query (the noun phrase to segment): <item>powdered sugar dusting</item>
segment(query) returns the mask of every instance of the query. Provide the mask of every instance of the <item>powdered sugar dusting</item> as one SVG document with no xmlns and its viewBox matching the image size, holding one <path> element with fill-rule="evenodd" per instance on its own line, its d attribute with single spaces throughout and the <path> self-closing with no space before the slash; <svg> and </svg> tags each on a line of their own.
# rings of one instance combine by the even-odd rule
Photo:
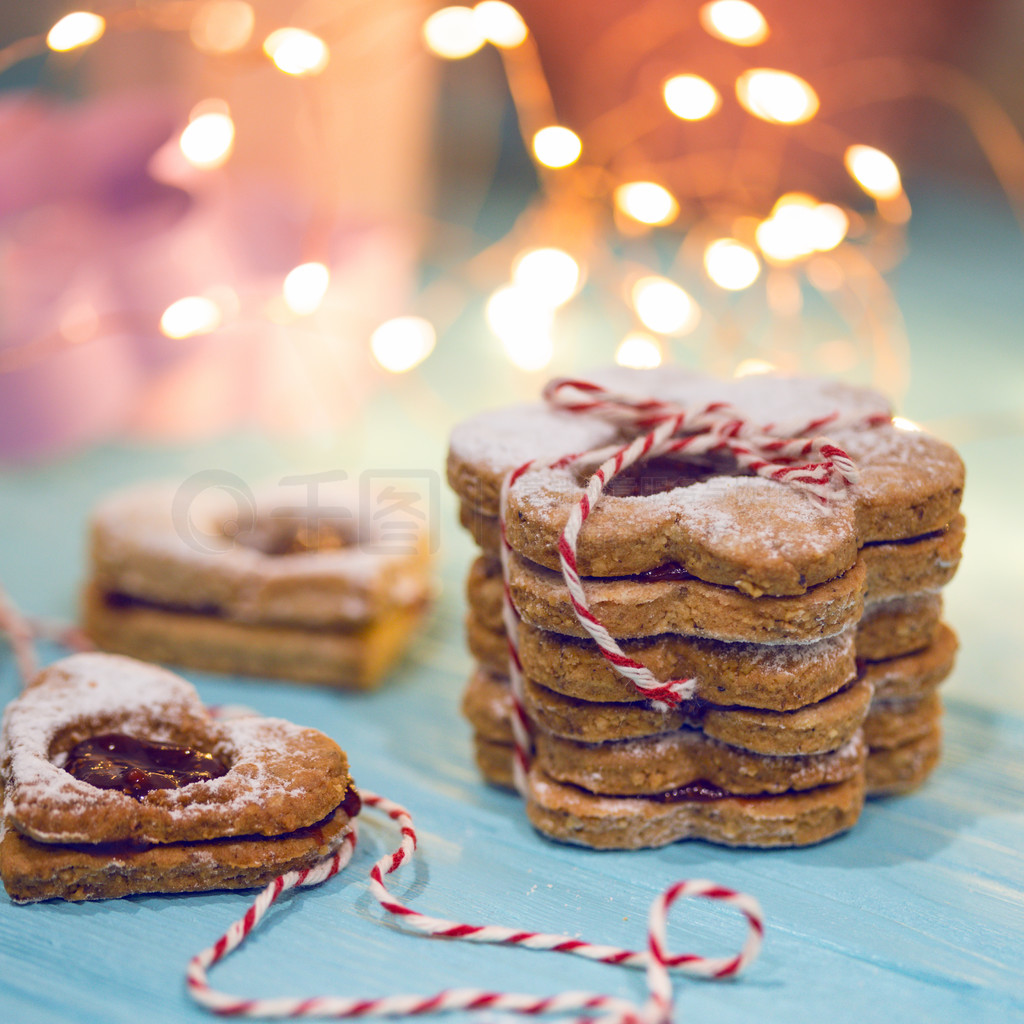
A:
<svg viewBox="0 0 1024 1024">
<path fill-rule="evenodd" d="M 302 764 L 308 731 L 279 719 L 240 716 L 219 724 L 208 715 L 192 685 L 161 668 L 116 655 L 85 653 L 66 658 L 45 670 L 24 693 L 7 707 L 0 736 L 0 756 L 5 788 L 5 814 L 16 826 L 39 840 L 63 842 L 158 841 L 198 838 L 190 833 L 219 818 L 223 825 L 220 835 L 241 834 L 254 809 L 308 796 L 308 774 L 293 772 L 295 764 Z M 64 759 L 54 745 L 107 731 L 120 731 L 141 739 L 186 743 L 215 754 L 230 766 L 227 775 L 174 790 L 155 790 L 136 800 L 116 790 L 101 790 L 71 776 L 60 767 Z M 169 821 L 181 835 L 166 836 Z"/>
<path fill-rule="evenodd" d="M 740 563 L 811 558 L 835 549 L 837 543 L 854 538 L 854 523 L 851 502 L 841 495 L 825 505 L 799 489 L 759 477 L 718 477 L 644 496 L 617 496 L 606 493 L 590 518 L 597 520 L 606 517 L 645 531 L 669 524 L 676 532 L 682 531 L 714 555 Z M 526 474 L 515 483 L 513 492 L 531 510 L 543 511 L 577 503 L 583 494 L 570 468 L 540 470 Z"/>
<path fill-rule="evenodd" d="M 869 430 L 862 431 L 842 430 L 836 432 L 837 443 L 842 443 L 854 458 L 872 464 L 886 464 L 897 463 L 905 468 L 910 465 L 924 463 L 938 465 L 949 461 L 952 448 L 928 434 L 885 425 Z"/>
<path fill-rule="evenodd" d="M 824 505 L 812 497 L 791 487 L 757 477 L 718 477 L 707 481 L 654 496 L 654 505 L 664 505 L 714 552 L 719 552 L 731 559 L 771 558 L 779 555 L 788 558 L 798 553 L 820 554 L 834 546 L 834 535 L 853 526 L 847 502 L 834 501 Z M 644 502 L 643 498 L 625 498 L 632 512 Z"/>
<path fill-rule="evenodd" d="M 452 431 L 450 442 L 452 454 L 482 471 L 501 475 L 532 459 L 544 460 L 609 444 L 619 436 L 616 428 L 593 417 L 585 417 L 551 409 L 541 402 L 519 405 L 483 412 L 460 423 Z"/>
<path fill-rule="evenodd" d="M 885 426 L 867 431 L 839 431 L 834 440 L 845 449 L 861 470 L 860 488 L 869 500 L 888 501 L 905 505 L 912 503 L 918 491 L 930 493 L 943 486 L 955 487 L 963 485 L 963 464 L 958 454 L 949 445 L 927 434 Z"/>
<path fill-rule="evenodd" d="M 800 423 L 836 413 L 846 417 L 888 416 L 891 410 L 888 402 L 880 393 L 821 378 L 795 378 L 762 376 L 723 380 L 676 367 L 643 370 L 620 367 L 604 367 L 581 375 L 587 380 L 634 396 L 672 402 L 695 411 L 715 402 L 724 402 L 758 426 L 784 428 L 798 410 Z M 552 409 L 543 403 L 530 403 L 485 412 L 459 423 L 451 433 L 451 451 L 456 457 L 475 466 L 479 471 L 501 475 L 532 459 L 540 461 L 605 446 L 620 438 L 617 429 L 596 416 L 583 416 Z"/>
</svg>

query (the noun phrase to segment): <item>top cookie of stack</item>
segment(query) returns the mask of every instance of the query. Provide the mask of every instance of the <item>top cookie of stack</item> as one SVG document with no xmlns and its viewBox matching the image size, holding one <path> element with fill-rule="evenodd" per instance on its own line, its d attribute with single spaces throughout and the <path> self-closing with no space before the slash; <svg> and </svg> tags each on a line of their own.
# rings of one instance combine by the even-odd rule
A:
<svg viewBox="0 0 1024 1024">
<path fill-rule="evenodd" d="M 938 590 L 955 571 L 964 526 L 958 515 L 964 468 L 955 452 L 937 439 L 892 425 L 886 400 L 875 392 L 817 379 L 749 378 L 721 381 L 670 367 L 654 371 L 604 370 L 587 379 L 614 392 L 697 411 L 718 402 L 768 436 L 789 436 L 789 427 L 839 416 L 830 438 L 853 458 L 860 483 L 823 501 L 799 486 L 754 475 L 727 452 L 644 460 L 612 478 L 579 533 L 575 554 L 589 609 L 627 655 L 663 679 L 693 678 L 688 699 L 669 707 L 650 700 L 616 670 L 591 637 L 560 572 L 559 539 L 591 476 L 613 448 L 641 432 L 593 413 L 532 404 L 484 413 L 459 425 L 451 436 L 448 477 L 462 501 L 461 518 L 483 550 L 469 575 L 469 644 L 478 663 L 463 705 L 475 731 L 478 762 L 489 781 L 511 785 L 513 696 L 502 617 L 500 498 L 504 477 L 531 459 L 536 464 L 509 488 L 505 513 L 508 586 L 520 618 L 515 639 L 523 672 L 518 699 L 533 731 L 533 749 L 526 793 L 529 818 L 549 836 L 593 846 L 640 847 L 696 836 L 735 845 L 797 845 L 824 839 L 856 822 L 868 779 L 877 791 L 902 789 L 926 775 L 938 754 L 937 704 L 920 701 L 950 668 L 955 641 L 939 622 Z M 912 738 L 914 754 L 883 758 L 873 778 L 863 728 L 876 680 L 901 704 L 873 708 L 875 740 L 889 752 Z M 549 468 L 560 455 L 604 451 Z"/>
</svg>

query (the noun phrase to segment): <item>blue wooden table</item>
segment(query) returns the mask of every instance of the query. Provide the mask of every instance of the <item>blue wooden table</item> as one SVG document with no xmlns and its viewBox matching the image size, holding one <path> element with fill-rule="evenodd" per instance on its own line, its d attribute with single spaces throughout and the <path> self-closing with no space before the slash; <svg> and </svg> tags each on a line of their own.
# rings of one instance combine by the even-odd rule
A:
<svg viewBox="0 0 1024 1024">
<path fill-rule="evenodd" d="M 952 202 L 936 193 L 915 206 L 921 224 L 897 288 L 915 345 L 913 382 L 904 412 L 935 426 L 960 448 L 968 464 L 968 542 L 962 570 L 947 592 L 947 616 L 962 637 L 959 665 L 947 684 L 946 753 L 934 777 L 914 796 L 871 802 L 854 832 L 817 848 L 778 852 L 729 851 L 694 842 L 640 853 L 598 853 L 552 844 L 531 831 L 515 798 L 483 787 L 471 762 L 469 732 L 457 709 L 471 663 L 462 641 L 462 581 L 473 551 L 456 526 L 453 501 L 444 496 L 439 557 L 440 597 L 430 625 L 386 687 L 373 695 L 342 695 L 306 687 L 187 673 L 210 703 L 240 703 L 325 730 L 348 751 L 358 783 L 410 807 L 420 833 L 420 857 L 392 886 L 397 896 L 429 915 L 580 935 L 593 941 L 633 946 L 643 943 L 648 904 L 669 882 L 703 876 L 757 896 L 768 920 L 764 954 L 741 979 L 727 984 L 678 979 L 676 1020 L 731 1022 L 1024 1021 L 1024 632 L 1021 621 L 1021 425 L 1024 243 L 998 204 Z M 383 394 L 366 412 L 366 432 L 339 450 L 302 448 L 238 437 L 191 449 L 103 448 L 48 467 L 7 471 L 0 476 L 0 579 L 27 612 L 70 618 L 83 571 L 83 523 L 92 500 L 116 484 L 147 476 L 184 476 L 199 469 L 228 468 L 251 480 L 330 464 L 441 469 L 446 432 L 452 420 L 501 398 L 503 379 L 486 371 L 490 354 L 441 347 L 427 368 L 444 407 L 424 429 L 408 393 Z M 371 811 L 366 814 L 358 852 L 345 872 L 322 887 L 286 895 L 248 945 L 211 974 L 213 986 L 248 996 L 335 994 L 367 997 L 464 985 L 541 994 L 586 988 L 643 1001 L 642 974 L 551 954 L 431 940 L 404 931 L 369 895 L 365 877 L 374 860 L 397 844 L 395 828 Z M 189 1001 L 183 979 L 186 962 L 246 910 L 251 893 L 219 894 L 18 907 L 0 896 L 0 1021 L 14 1024 L 202 1021 L 210 1018 Z M 669 930 L 671 947 L 721 955 L 736 950 L 744 932 L 740 917 L 715 905 L 693 900 L 676 907 Z M 0 647 L 0 702 L 19 689 L 10 656 Z M 387 423 L 390 448 L 373 441 Z"/>
</svg>

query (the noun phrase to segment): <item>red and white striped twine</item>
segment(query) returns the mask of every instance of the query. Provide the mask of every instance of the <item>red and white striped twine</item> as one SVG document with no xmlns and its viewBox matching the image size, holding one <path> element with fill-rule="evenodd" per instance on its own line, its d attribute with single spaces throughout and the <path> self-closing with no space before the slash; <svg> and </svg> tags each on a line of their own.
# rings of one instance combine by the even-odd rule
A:
<svg viewBox="0 0 1024 1024">
<path fill-rule="evenodd" d="M 669 970 L 707 978 L 734 977 L 759 955 L 764 929 L 762 912 L 755 899 L 703 880 L 677 882 L 653 902 L 650 912 L 647 951 L 639 952 L 591 943 L 568 936 L 519 930 L 493 925 L 470 925 L 425 915 L 401 903 L 387 890 L 383 879 L 412 858 L 418 841 L 410 815 L 403 807 L 374 793 L 360 791 L 364 806 L 378 808 L 400 826 L 402 838 L 399 848 L 377 860 L 370 872 L 370 889 L 382 907 L 429 936 L 568 953 L 604 963 L 646 969 L 649 998 L 643 1007 L 621 998 L 589 992 L 569 991 L 553 996 L 505 993 L 472 988 L 449 988 L 431 995 L 398 995 L 367 999 L 335 996 L 251 999 L 219 992 L 209 986 L 208 971 L 244 942 L 280 895 L 289 889 L 320 884 L 349 863 L 356 845 L 355 830 L 348 835 L 340 851 L 311 869 L 284 874 L 266 887 L 249 908 L 215 943 L 192 958 L 186 972 L 187 990 L 197 1003 L 218 1015 L 279 1019 L 306 1018 L 401 1017 L 456 1010 L 501 1010 L 532 1016 L 579 1011 L 598 1013 L 614 1024 L 669 1024 L 674 1000 Z M 729 958 L 708 958 L 693 954 L 672 954 L 664 948 L 668 909 L 677 899 L 688 896 L 710 898 L 738 909 L 747 920 L 747 936 L 740 952 Z"/>
<path fill-rule="evenodd" d="M 606 420 L 628 432 L 643 431 L 628 442 L 548 460 L 527 462 L 505 475 L 500 498 L 501 555 L 504 587 L 503 619 L 509 651 L 509 672 L 513 701 L 514 767 L 516 788 L 524 794 L 532 747 L 529 720 L 523 706 L 523 683 L 518 648 L 518 615 L 510 589 L 510 548 L 506 532 L 507 498 L 514 483 L 529 471 L 565 467 L 578 462 L 601 463 L 588 480 L 581 499 L 572 510 L 558 542 L 560 566 L 576 617 L 614 669 L 632 683 L 641 698 L 673 706 L 694 697 L 696 679 L 659 680 L 645 665 L 627 656 L 590 607 L 576 564 L 580 530 L 612 480 L 631 465 L 664 455 L 679 454 L 695 456 L 718 451 L 731 453 L 741 467 L 757 475 L 806 490 L 822 502 L 857 483 L 857 467 L 846 452 L 823 437 L 813 436 L 823 428 L 870 427 L 889 421 L 885 415 L 843 417 L 837 412 L 797 424 L 756 426 L 719 401 L 691 411 L 671 402 L 627 396 L 583 380 L 555 379 L 544 388 L 543 398 L 556 409 Z"/>
<path fill-rule="evenodd" d="M 729 978 L 738 974 L 759 955 L 764 933 L 763 914 L 756 899 L 705 880 L 678 881 L 654 901 L 650 909 L 647 950 L 639 951 L 595 944 L 571 936 L 521 930 L 497 925 L 474 925 L 428 916 L 405 905 L 390 893 L 383 879 L 413 857 L 418 842 L 411 817 L 405 808 L 375 793 L 360 791 L 363 806 L 379 809 L 399 826 L 402 838 L 398 849 L 375 862 L 370 873 L 370 890 L 383 908 L 429 936 L 565 953 L 608 964 L 646 969 L 649 997 L 643 1007 L 616 996 L 570 990 L 550 997 L 464 988 L 446 989 L 432 995 L 396 995 L 369 999 L 331 996 L 309 997 L 245 998 L 218 991 L 209 985 L 209 970 L 243 944 L 284 891 L 323 883 L 349 864 L 357 844 L 356 821 L 334 854 L 308 869 L 286 873 L 265 886 L 245 913 L 217 941 L 194 956 L 186 968 L 187 990 L 196 1003 L 217 1015 L 267 1019 L 401 1017 L 456 1010 L 499 1010 L 534 1016 L 585 1011 L 581 1024 L 597 1013 L 612 1024 L 670 1024 L 673 1002 L 670 970 L 705 978 Z M 712 958 L 694 954 L 670 954 L 666 949 L 667 912 L 676 900 L 689 896 L 716 900 L 740 910 L 747 922 L 747 934 L 741 950 L 731 957 Z M 39 667 L 32 642 L 38 638 L 52 639 L 78 650 L 89 649 L 88 639 L 75 628 L 26 619 L 0 586 L 0 633 L 9 637 L 23 684 L 27 684 Z"/>
<path fill-rule="evenodd" d="M 39 666 L 34 647 L 35 632 L 30 622 L 20 611 L 4 589 L 0 585 L 0 634 L 7 636 L 12 651 L 20 678 L 25 686 L 38 671 Z"/>
<path fill-rule="evenodd" d="M 689 410 L 675 403 L 635 397 L 611 391 L 591 382 L 564 378 L 550 381 L 542 395 L 550 405 L 562 410 L 600 418 L 642 435 L 621 450 L 623 463 L 613 460 L 615 475 L 637 461 L 683 451 L 693 455 L 725 450 L 734 456 L 741 467 L 760 476 L 798 486 L 825 502 L 834 493 L 857 483 L 857 468 L 848 453 L 817 433 L 824 429 L 866 428 L 890 421 L 888 415 L 841 415 L 838 411 L 813 419 L 784 424 L 755 425 L 723 402 L 713 402 L 697 410 Z M 574 456 L 594 461 L 604 453 L 590 453 Z"/>
<path fill-rule="evenodd" d="M 22 685 L 27 685 L 39 670 L 39 664 L 34 645 L 37 640 L 47 640 L 78 651 L 91 649 L 91 644 L 82 632 L 76 627 L 41 618 L 25 616 L 0 584 L 0 636 L 6 636 L 11 647 Z"/>
</svg>

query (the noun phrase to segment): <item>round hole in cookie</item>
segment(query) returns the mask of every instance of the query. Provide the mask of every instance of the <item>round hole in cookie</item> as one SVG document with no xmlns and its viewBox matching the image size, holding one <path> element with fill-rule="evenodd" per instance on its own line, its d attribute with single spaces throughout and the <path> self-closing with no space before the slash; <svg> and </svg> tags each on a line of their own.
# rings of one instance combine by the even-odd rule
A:
<svg viewBox="0 0 1024 1024">
<path fill-rule="evenodd" d="M 346 509 L 318 508 L 282 508 L 247 516 L 223 524 L 224 535 L 238 544 L 272 556 L 315 553 L 352 547 L 359 541 L 358 529 L 350 511 Z"/>
<path fill-rule="evenodd" d="M 713 477 L 747 475 L 731 457 L 709 454 L 687 459 L 663 457 L 636 464 L 624 470 L 608 483 L 604 490 L 606 494 L 617 497 L 643 497 L 666 492 L 705 481 Z M 583 488 L 597 467 L 581 463 L 574 466 L 573 471 L 577 483 Z"/>
</svg>

